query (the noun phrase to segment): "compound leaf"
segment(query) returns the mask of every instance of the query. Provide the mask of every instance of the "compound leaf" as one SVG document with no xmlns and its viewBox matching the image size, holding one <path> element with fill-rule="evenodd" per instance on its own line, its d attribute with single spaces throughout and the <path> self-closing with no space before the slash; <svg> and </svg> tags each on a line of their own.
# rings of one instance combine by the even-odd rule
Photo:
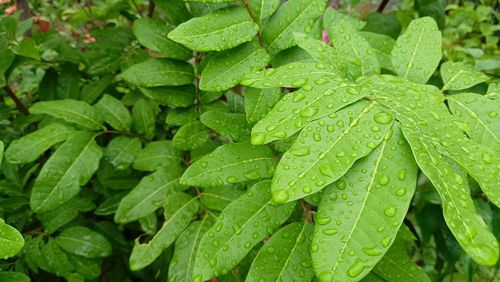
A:
<svg viewBox="0 0 500 282">
<path fill-rule="evenodd" d="M 81 101 L 69 99 L 62 99 L 64 100 L 59 100 L 39 102 L 35 103 L 30 109 L 30 113 L 35 114 L 45 114 L 62 119 L 68 122 L 73 123 L 87 129 L 96 130 L 103 129 L 105 128 L 102 122 L 102 118 L 98 111 L 88 104 Z"/>
</svg>

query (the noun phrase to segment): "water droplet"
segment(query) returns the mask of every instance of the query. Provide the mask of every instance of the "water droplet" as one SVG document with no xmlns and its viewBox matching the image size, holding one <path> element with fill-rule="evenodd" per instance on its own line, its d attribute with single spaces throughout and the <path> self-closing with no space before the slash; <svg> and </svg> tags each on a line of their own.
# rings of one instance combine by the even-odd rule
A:
<svg viewBox="0 0 500 282">
<path fill-rule="evenodd" d="M 363 271 L 366 267 L 364 266 L 362 261 L 360 259 L 356 259 L 354 263 L 349 267 L 347 271 L 347 275 L 352 278 L 359 276 Z"/>
<path fill-rule="evenodd" d="M 309 147 L 303 146 L 292 146 L 294 147 L 290 148 L 288 152 L 293 155 L 298 157 L 305 156 L 310 154 L 310 150 Z"/>
<path fill-rule="evenodd" d="M 266 135 L 261 133 L 253 133 L 251 137 L 251 143 L 255 145 L 259 145 L 264 144 L 266 139 Z"/>
<path fill-rule="evenodd" d="M 408 189 L 403 188 L 399 188 L 396 192 L 396 195 L 402 197 L 400 196 L 404 196 L 406 194 L 407 190 Z"/>
<path fill-rule="evenodd" d="M 370 256 L 378 256 L 382 254 L 383 252 L 376 247 L 366 247 L 361 250 L 366 254 Z"/>
<path fill-rule="evenodd" d="M 390 208 L 386 208 L 384 212 L 386 216 L 390 217 L 394 217 L 396 214 L 397 209 L 394 207 L 388 207 Z"/>
<path fill-rule="evenodd" d="M 407 174 L 407 170 L 405 169 L 401 169 L 400 171 L 399 169 L 398 175 L 398 179 L 403 180 L 405 179 Z"/>
<path fill-rule="evenodd" d="M 375 122 L 379 123 L 380 124 L 389 124 L 393 119 L 392 115 L 386 112 L 380 112 L 376 114 L 375 113 L 374 118 Z"/>
<path fill-rule="evenodd" d="M 483 162 L 488 163 L 486 164 L 491 164 L 493 161 L 493 157 L 490 153 L 486 152 L 483 152 L 482 154 L 482 158 Z"/>
<path fill-rule="evenodd" d="M 384 174 L 383 174 L 379 176 L 379 182 L 382 186 L 386 186 L 390 181 L 390 177 Z"/>
<path fill-rule="evenodd" d="M 289 195 L 287 191 L 280 189 L 279 189 L 272 192 L 272 196 L 275 202 L 278 203 L 284 203 L 289 199 Z"/>
</svg>

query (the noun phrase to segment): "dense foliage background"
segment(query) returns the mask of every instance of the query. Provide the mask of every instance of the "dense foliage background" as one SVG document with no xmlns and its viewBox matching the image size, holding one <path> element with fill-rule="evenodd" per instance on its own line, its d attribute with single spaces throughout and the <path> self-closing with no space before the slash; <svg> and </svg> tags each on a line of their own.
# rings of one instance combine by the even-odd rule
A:
<svg viewBox="0 0 500 282">
<path fill-rule="evenodd" d="M 406 0 L 399 1 L 249 0 L 146 0 L 0 1 L 0 281 L 290 281 L 500 281 L 497 241 L 500 237 L 500 101 L 499 1 L 466 1 Z"/>
</svg>

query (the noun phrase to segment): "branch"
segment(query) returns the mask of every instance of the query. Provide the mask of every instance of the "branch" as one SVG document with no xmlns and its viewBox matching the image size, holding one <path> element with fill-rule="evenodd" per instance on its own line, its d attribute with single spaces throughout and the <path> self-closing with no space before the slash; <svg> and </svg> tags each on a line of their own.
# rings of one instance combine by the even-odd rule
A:
<svg viewBox="0 0 500 282">
<path fill-rule="evenodd" d="M 149 0 L 149 2 L 147 16 L 151 18 L 153 16 L 155 7 L 155 4 L 153 0 Z"/>
<path fill-rule="evenodd" d="M 28 110 L 22 103 L 15 94 L 8 86 L 4 86 L 3 88 L 6 93 L 15 103 L 16 107 L 21 113 L 25 115 L 29 115 L 30 114 Z"/>
<path fill-rule="evenodd" d="M 382 1 L 377 9 L 377 11 L 378 13 L 382 13 L 387 5 L 389 1 L 390 0 L 382 0 Z"/>
</svg>

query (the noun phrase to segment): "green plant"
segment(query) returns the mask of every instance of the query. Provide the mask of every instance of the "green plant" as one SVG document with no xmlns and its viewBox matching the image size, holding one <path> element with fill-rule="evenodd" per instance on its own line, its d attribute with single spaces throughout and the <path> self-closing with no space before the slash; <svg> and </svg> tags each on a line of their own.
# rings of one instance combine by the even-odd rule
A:
<svg viewBox="0 0 500 282">
<path fill-rule="evenodd" d="M 31 23 L 10 15 L 0 19 L 0 71 L 5 103 L 2 110 L 2 168 L 0 176 L 1 215 L 0 236 L 14 243 L 0 246 L 0 256 L 15 257 L 0 264 L 0 279 L 51 280 L 58 276 L 70 281 L 106 279 L 110 281 L 203 281 L 216 278 L 220 281 L 416 281 L 440 280 L 454 273 L 495 279 L 499 252 L 497 210 L 500 200 L 499 86 L 489 76 L 462 62 L 442 61 L 442 37 L 436 22 L 428 16 L 412 20 L 396 41 L 388 28 L 378 33 L 364 21 L 327 7 L 327 0 L 296 0 L 200 1 L 156 1 L 158 16 L 134 18 L 135 5 L 111 3 L 105 10 L 90 6 L 87 17 L 106 23 L 91 32 L 89 43 L 34 28 L 32 37 L 23 36 Z M 434 257 L 424 252 L 429 247 L 436 249 Z M 330 43 L 321 40 L 324 29 Z M 120 24 L 124 17 L 134 24 Z"/>
</svg>

